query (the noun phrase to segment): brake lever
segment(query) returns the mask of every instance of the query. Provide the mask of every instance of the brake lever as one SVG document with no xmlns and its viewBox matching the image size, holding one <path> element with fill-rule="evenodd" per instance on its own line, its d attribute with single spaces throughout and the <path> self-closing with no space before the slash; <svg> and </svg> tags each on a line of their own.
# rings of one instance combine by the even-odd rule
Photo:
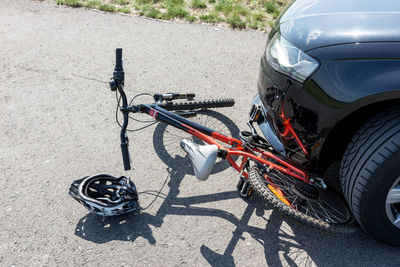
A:
<svg viewBox="0 0 400 267">
<path fill-rule="evenodd" d="M 109 83 L 109 84 L 111 91 L 116 91 L 118 88 L 117 84 L 113 78 L 110 78 Z"/>
</svg>

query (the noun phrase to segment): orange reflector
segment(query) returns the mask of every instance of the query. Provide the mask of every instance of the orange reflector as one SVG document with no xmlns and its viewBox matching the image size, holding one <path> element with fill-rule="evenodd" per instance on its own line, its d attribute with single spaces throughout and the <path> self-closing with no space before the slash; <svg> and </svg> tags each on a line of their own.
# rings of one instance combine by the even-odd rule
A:
<svg viewBox="0 0 400 267">
<path fill-rule="evenodd" d="M 280 190 L 275 189 L 272 185 L 268 184 L 268 187 L 274 195 L 275 195 L 283 202 L 287 205 L 290 206 L 291 204 L 283 195 L 281 191 L 280 193 Z"/>
<path fill-rule="evenodd" d="M 251 196 L 251 195 L 253 191 L 253 189 L 251 187 L 247 195 L 247 196 Z"/>
</svg>

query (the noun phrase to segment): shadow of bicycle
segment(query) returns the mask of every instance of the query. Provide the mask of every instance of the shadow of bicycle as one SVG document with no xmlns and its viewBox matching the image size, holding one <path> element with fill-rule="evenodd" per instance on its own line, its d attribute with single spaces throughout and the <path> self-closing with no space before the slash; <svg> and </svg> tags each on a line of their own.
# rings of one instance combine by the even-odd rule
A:
<svg viewBox="0 0 400 267">
<path fill-rule="evenodd" d="M 90 213 L 79 220 L 75 230 L 75 234 L 84 239 L 97 243 L 105 243 L 114 240 L 133 241 L 140 236 L 147 240 L 151 244 L 156 244 L 150 225 L 160 228 L 166 215 L 211 216 L 219 217 L 230 221 L 235 222 L 235 216 L 222 210 L 190 207 L 191 205 L 237 198 L 239 194 L 235 191 L 203 195 L 194 197 L 178 197 L 180 185 L 186 174 L 195 175 L 190 165 L 189 159 L 180 147 L 179 143 L 182 138 L 192 138 L 193 142 L 201 143 L 201 141 L 195 139 L 191 136 L 164 123 L 159 123 L 154 131 L 153 138 L 153 145 L 156 153 L 164 163 L 168 166 L 167 171 L 168 175 L 159 191 L 151 191 L 147 190 L 139 193 L 139 196 L 145 194 L 154 196 L 154 200 L 143 209 L 150 207 L 157 198 L 164 198 L 163 202 L 155 215 L 144 212 L 137 214 L 128 214 L 112 217 L 100 217 Z M 202 124 L 211 128 L 218 132 L 237 137 L 239 133 L 239 129 L 229 118 L 222 114 L 211 110 L 200 110 L 192 120 Z M 212 173 L 213 175 L 230 167 L 225 161 L 221 160 L 216 163 Z M 169 189 L 167 195 L 162 194 L 161 192 L 166 183 Z"/>
<path fill-rule="evenodd" d="M 234 225 L 236 229 L 227 240 L 228 244 L 225 248 L 223 253 L 218 253 L 203 243 L 199 251 L 211 266 L 235 266 L 235 261 L 239 260 L 234 252 L 241 240 L 245 239 L 244 234 L 247 233 L 264 248 L 265 264 L 275 266 L 302 266 L 321 265 L 326 266 L 349 265 L 361 265 L 366 260 L 371 264 L 379 264 L 380 260 L 386 259 L 400 250 L 379 243 L 362 233 L 346 237 L 336 237 L 314 231 L 285 218 L 263 203 L 261 199 L 256 196 L 250 199 L 241 199 L 236 191 L 221 192 L 188 197 L 179 197 L 179 188 L 186 174 L 194 175 L 188 158 L 179 147 L 179 140 L 191 137 L 164 124 L 158 124 L 153 134 L 153 143 L 156 153 L 167 166 L 167 175 L 160 190 L 156 191 L 147 190 L 140 193 L 154 196 L 154 200 L 159 198 L 163 199 L 160 207 L 154 215 L 145 212 L 102 218 L 92 214 L 88 214 L 79 220 L 75 230 L 77 236 L 95 243 L 106 243 L 113 240 L 129 241 L 133 242 L 139 237 L 145 238 L 151 245 L 157 244 L 150 226 L 161 227 L 166 216 L 176 215 L 193 216 L 203 216 L 220 218 Z M 198 122 L 225 134 L 236 136 L 239 131 L 237 127 L 229 118 L 215 111 L 202 111 L 204 116 L 196 117 Z M 235 199 L 248 202 L 246 208 L 240 218 L 236 215 L 220 209 L 192 206 L 196 204 L 213 203 L 230 199 Z M 261 228 L 249 225 L 250 220 L 254 215 L 265 221 L 265 227 Z M 214 174 L 223 171 L 230 166 L 225 161 L 219 161 L 213 171 Z M 239 257 L 246 257 L 250 266 L 252 255 L 243 255 Z M 399 260 L 393 256 L 392 264 L 398 265 Z M 166 185 L 168 189 L 168 194 L 161 193 Z M 153 205 L 153 200 L 147 207 Z"/>
<path fill-rule="evenodd" d="M 190 161 L 186 154 L 180 146 L 180 141 L 183 139 L 188 139 L 195 143 L 202 145 L 206 145 L 203 141 L 185 132 L 164 123 L 159 123 L 156 128 L 153 135 L 153 146 L 158 157 L 168 166 L 175 169 L 180 168 L 185 168 L 188 175 L 194 175 L 194 172 L 190 165 Z M 232 120 L 220 113 L 212 110 L 201 110 L 196 113 L 196 116 L 189 119 L 227 136 L 238 138 L 239 134 L 239 130 Z M 218 159 L 210 175 L 224 171 L 231 166 L 229 164 L 226 160 Z"/>
</svg>

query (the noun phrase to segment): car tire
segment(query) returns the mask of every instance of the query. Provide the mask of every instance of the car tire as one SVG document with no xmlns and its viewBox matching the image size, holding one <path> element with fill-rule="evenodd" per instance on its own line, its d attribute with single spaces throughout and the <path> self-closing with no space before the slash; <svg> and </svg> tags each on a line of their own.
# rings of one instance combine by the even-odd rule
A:
<svg viewBox="0 0 400 267">
<path fill-rule="evenodd" d="M 355 217 L 363 229 L 377 239 L 383 242 L 400 247 L 400 222 L 395 224 L 394 216 L 398 215 L 400 221 L 400 200 L 398 197 L 393 204 L 387 198 L 390 191 L 392 197 L 397 186 L 400 194 L 400 108 L 389 108 L 371 118 L 356 134 L 348 145 L 341 163 L 340 179 L 343 192 L 346 199 Z"/>
</svg>

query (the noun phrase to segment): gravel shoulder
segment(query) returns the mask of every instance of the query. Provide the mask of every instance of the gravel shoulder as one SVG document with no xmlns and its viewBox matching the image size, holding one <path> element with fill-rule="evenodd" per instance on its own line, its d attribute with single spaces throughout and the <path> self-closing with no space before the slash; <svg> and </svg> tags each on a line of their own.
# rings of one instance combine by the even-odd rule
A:
<svg viewBox="0 0 400 267">
<path fill-rule="evenodd" d="M 162 147 L 166 142 L 164 125 L 153 126 L 130 135 L 134 171 L 124 173 L 119 148 L 119 129 L 115 122 L 115 95 L 108 89 L 107 80 L 112 75 L 115 47 L 124 47 L 127 92 L 129 96 L 142 92 L 191 91 L 201 98 L 214 97 L 235 97 L 236 107 L 219 110 L 222 115 L 217 115 L 233 129 L 244 129 L 250 101 L 255 94 L 259 62 L 267 35 L 252 31 L 238 31 L 206 25 L 156 21 L 144 18 L 111 14 L 88 10 L 58 7 L 50 1 L 5 0 L 0 2 L 0 175 L 2 183 L 0 198 L 2 205 L 0 220 L 0 265 L 94 265 L 205 266 L 251 266 L 260 265 L 283 266 L 313 266 L 374 265 L 399 266 L 399 250 L 379 243 L 363 233 L 340 238 L 317 233 L 287 220 L 268 207 L 263 206 L 257 198 L 245 202 L 236 193 L 237 174 L 223 165 L 205 182 L 198 182 L 191 172 L 186 158 L 181 154 L 166 154 Z M 148 208 L 141 214 L 102 219 L 90 214 L 67 194 L 70 183 L 75 179 L 99 172 L 131 176 L 141 193 L 141 205 Z"/>
</svg>

